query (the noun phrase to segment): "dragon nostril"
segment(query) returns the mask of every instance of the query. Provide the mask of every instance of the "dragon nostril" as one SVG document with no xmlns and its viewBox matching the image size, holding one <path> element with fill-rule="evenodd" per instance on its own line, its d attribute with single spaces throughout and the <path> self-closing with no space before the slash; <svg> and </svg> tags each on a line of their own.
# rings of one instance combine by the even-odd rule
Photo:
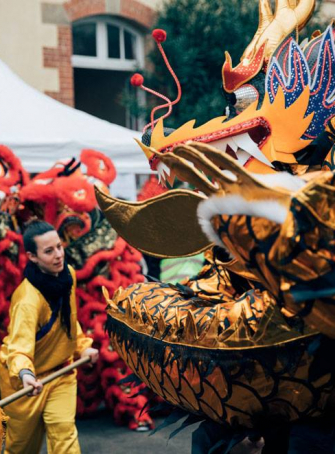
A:
<svg viewBox="0 0 335 454">
<path fill-rule="evenodd" d="M 226 96 L 228 103 L 234 106 L 236 103 L 237 99 L 235 93 L 227 93 Z"/>
</svg>

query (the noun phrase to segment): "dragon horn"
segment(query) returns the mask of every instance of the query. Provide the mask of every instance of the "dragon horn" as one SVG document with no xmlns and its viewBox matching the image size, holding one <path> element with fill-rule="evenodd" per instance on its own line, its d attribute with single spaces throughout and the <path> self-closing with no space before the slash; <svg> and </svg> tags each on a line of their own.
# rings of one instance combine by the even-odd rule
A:
<svg viewBox="0 0 335 454">
<path fill-rule="evenodd" d="M 314 10 L 315 6 L 315 0 L 309 0 L 308 2 L 300 1 L 298 5 L 294 9 L 297 19 L 298 23 L 298 31 L 302 30 L 309 20 Z"/>
<path fill-rule="evenodd" d="M 295 30 L 301 30 L 306 24 L 312 15 L 315 5 L 315 0 L 302 0 L 297 4 L 296 0 L 276 0 L 276 8 L 273 16 L 270 5 L 268 0 L 260 0 L 259 7 L 259 26 L 251 42 L 247 47 L 242 56 L 241 60 L 246 62 L 246 66 L 263 44 L 267 41 L 265 53 L 266 58 L 269 59 L 282 40 Z"/>
<path fill-rule="evenodd" d="M 259 23 L 258 28 L 252 40 L 245 50 L 241 58 L 241 62 L 246 58 L 250 59 L 255 55 L 256 51 L 256 46 L 257 42 L 266 29 L 271 23 L 273 20 L 273 14 L 271 6 L 268 0 L 259 0 Z M 258 51 L 258 46 L 257 49 Z M 251 54 L 251 58 L 250 57 Z"/>
<path fill-rule="evenodd" d="M 297 0 L 288 0 L 289 5 L 291 9 L 295 9 L 297 6 Z"/>
</svg>

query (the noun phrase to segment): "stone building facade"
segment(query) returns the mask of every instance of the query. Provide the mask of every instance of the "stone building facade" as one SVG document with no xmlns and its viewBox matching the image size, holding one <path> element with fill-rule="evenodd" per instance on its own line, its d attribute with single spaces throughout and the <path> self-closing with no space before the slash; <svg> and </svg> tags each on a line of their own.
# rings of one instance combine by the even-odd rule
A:
<svg viewBox="0 0 335 454">
<path fill-rule="evenodd" d="M 25 81 L 37 89 L 62 102 L 124 126 L 135 127 L 120 100 L 125 80 L 135 68 L 144 66 L 146 39 L 154 22 L 158 0 L 0 0 L 0 59 Z"/>
</svg>

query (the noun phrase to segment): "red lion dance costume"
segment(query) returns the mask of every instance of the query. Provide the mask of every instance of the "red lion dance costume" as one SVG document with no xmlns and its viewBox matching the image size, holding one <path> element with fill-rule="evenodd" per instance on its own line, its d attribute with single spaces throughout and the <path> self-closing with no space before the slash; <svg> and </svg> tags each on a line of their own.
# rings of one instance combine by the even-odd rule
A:
<svg viewBox="0 0 335 454">
<path fill-rule="evenodd" d="M 29 180 L 28 175 L 23 168 L 20 161 L 9 148 L 2 145 L 0 147 L 0 272 L 1 276 L 0 285 L 0 341 L 4 337 L 8 321 L 8 310 L 10 298 L 13 292 L 22 280 L 22 274 L 26 261 L 23 245 L 22 236 L 19 232 L 18 225 L 17 216 L 20 203 L 18 192 Z"/>
</svg>

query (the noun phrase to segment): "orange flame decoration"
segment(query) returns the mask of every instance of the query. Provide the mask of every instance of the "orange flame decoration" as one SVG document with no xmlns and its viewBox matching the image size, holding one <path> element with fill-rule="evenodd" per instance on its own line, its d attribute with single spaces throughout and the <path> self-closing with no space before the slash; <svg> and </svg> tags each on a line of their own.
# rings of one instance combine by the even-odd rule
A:
<svg viewBox="0 0 335 454">
<path fill-rule="evenodd" d="M 292 105 L 286 108 L 284 90 L 280 86 L 274 100 L 271 104 L 268 93 L 266 94 L 261 108 L 257 111 L 257 101 L 252 104 L 238 116 L 229 121 L 225 122 L 226 117 L 221 116 L 213 119 L 201 126 L 194 128 L 195 120 L 188 122 L 167 136 L 164 135 L 163 119 L 158 121 L 151 138 L 151 148 L 138 141 L 140 146 L 150 161 L 154 158 L 154 153 L 150 148 L 162 152 L 168 152 L 180 143 L 184 143 L 190 140 L 208 143 L 211 142 L 215 147 L 215 142 L 227 138 L 232 138 L 241 134 L 254 132 L 258 129 L 259 140 L 257 145 L 269 162 L 278 161 L 290 164 L 297 163 L 293 153 L 302 149 L 309 144 L 312 140 L 302 140 L 301 137 L 312 121 L 314 113 L 305 117 L 305 113 L 308 106 L 310 95 L 310 90 L 307 86 L 302 93 Z"/>
</svg>

